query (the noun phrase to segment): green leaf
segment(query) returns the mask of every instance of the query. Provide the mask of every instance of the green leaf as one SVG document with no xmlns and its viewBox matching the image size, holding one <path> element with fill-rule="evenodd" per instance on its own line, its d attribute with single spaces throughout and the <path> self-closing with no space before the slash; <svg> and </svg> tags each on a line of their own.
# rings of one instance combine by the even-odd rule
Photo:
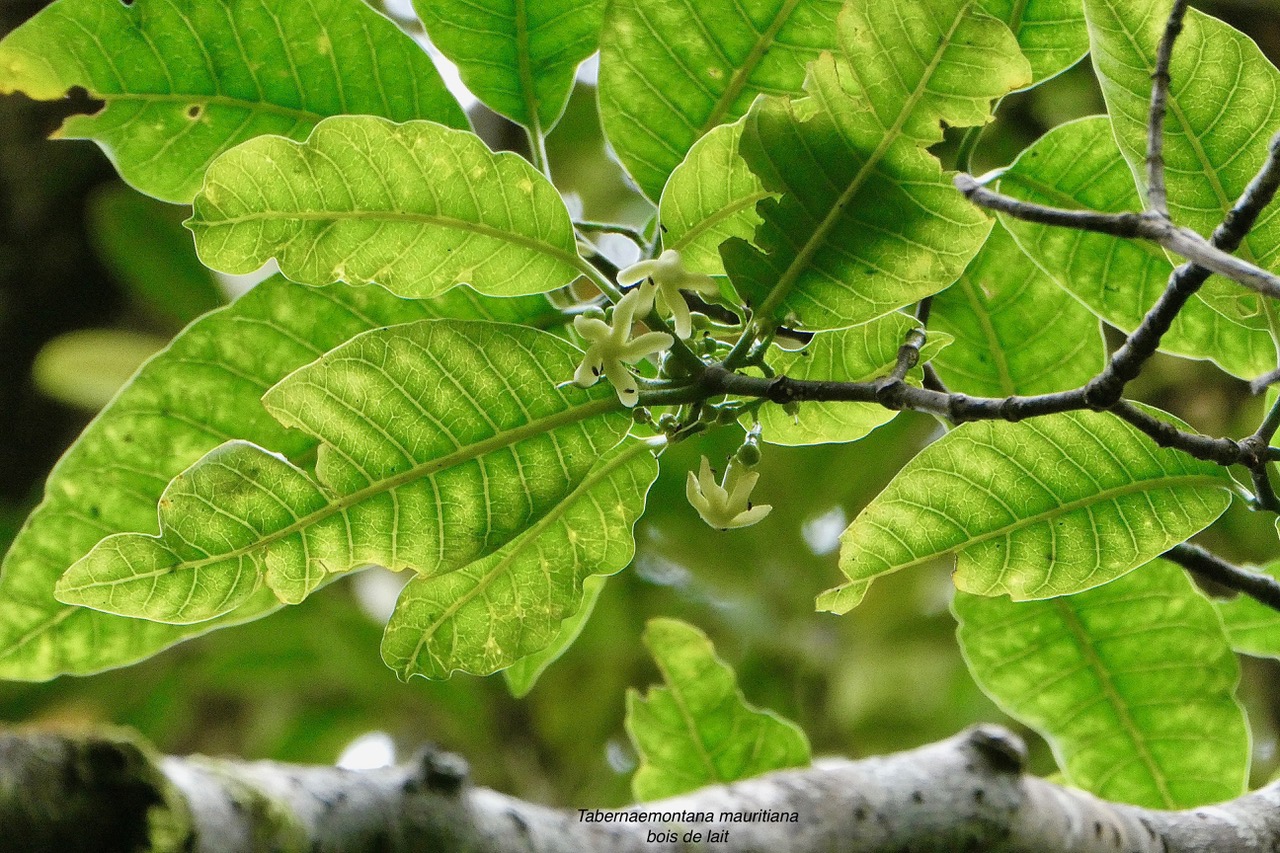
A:
<svg viewBox="0 0 1280 853">
<path fill-rule="evenodd" d="M 869 323 L 846 330 L 817 334 L 805 350 L 791 352 L 779 351 L 770 356 L 769 364 L 777 373 L 794 379 L 866 382 L 889 374 L 895 365 L 898 352 L 908 332 L 919 327 L 918 321 L 901 313 L 894 312 Z M 790 415 L 779 405 L 767 404 L 759 412 L 763 439 L 771 444 L 798 445 L 856 441 L 895 417 L 897 412 L 875 403 L 823 402 L 800 403 L 798 415 Z M 947 333 L 930 333 L 921 353 L 920 363 L 926 362 L 951 342 Z M 909 380 L 919 384 L 922 372 L 918 367 L 908 375 Z"/>
<path fill-rule="evenodd" d="M 643 762 L 631 780 L 635 798 L 646 801 L 672 796 L 712 784 L 728 783 L 778 769 L 807 765 L 810 760 L 809 744 L 802 730 L 771 711 L 757 709 L 745 702 L 732 669 L 717 656 L 705 633 L 684 622 L 663 618 L 649 620 L 643 638 L 663 675 L 666 687 L 652 687 L 643 699 L 635 689 L 628 690 L 626 728 Z"/>
<path fill-rule="evenodd" d="M 557 387 L 558 379 L 571 376 L 582 353 L 551 334 L 508 324 L 428 320 L 364 333 L 286 377 L 263 396 L 264 405 L 280 422 L 320 440 L 315 477 L 281 457 L 241 440 L 224 443 L 171 482 L 160 501 L 160 537 L 126 533 L 106 538 L 64 575 L 54 592 L 62 602 L 177 624 L 207 620 L 232 610 L 264 582 L 285 603 L 298 603 L 332 575 L 372 563 L 431 575 L 452 571 L 503 546 L 557 505 L 585 477 L 596 457 L 622 439 L 630 422 L 611 388 Z"/>
<path fill-rule="evenodd" d="M 555 188 L 527 162 L 512 153 L 493 154 L 476 135 L 423 121 L 399 125 L 374 117 L 338 117 L 321 122 L 304 144 L 273 136 L 251 140 L 220 157 L 210 168 L 189 222 L 202 261 L 227 273 L 248 273 L 275 257 L 283 273 L 296 281 L 316 285 L 339 281 L 356 284 L 379 283 L 398 295 L 431 297 L 464 282 L 483 293 L 504 296 L 545 292 L 569 284 L 590 267 L 578 256 L 570 215 Z"/>
<path fill-rule="evenodd" d="M 551 130 L 565 109 L 578 65 L 596 50 L 605 4 L 605 0 L 414 0 L 414 6 L 434 45 L 455 64 L 466 87 L 487 106 L 515 122 L 542 134 Z"/>
<path fill-rule="evenodd" d="M 405 680 L 416 674 L 428 678 L 448 678 L 455 670 L 486 676 L 551 645 L 565 620 L 583 607 L 583 584 L 589 576 L 614 574 L 629 565 L 634 553 L 633 525 L 643 511 L 646 494 L 657 474 L 657 461 L 647 443 L 636 441 L 623 444 L 603 456 L 576 488 L 565 494 L 535 524 L 499 550 L 457 570 L 415 578 L 403 590 L 387 627 L 382 647 L 383 660 Z"/>
<path fill-rule="evenodd" d="M 1163 291 L 1173 267 L 1159 247 L 1106 235 L 1038 225 L 1001 216 L 1001 220 L 1024 251 L 1050 276 L 1100 317 L 1125 332 L 1132 332 Z M 1056 127 L 1027 149 L 1002 176 L 998 189 L 1015 197 L 1054 206 L 1112 212 L 1139 210 L 1141 205 L 1130 170 L 1117 147 L 1106 117 L 1091 117 Z M 1178 355 L 1210 359 L 1234 375 L 1251 378 L 1276 367 L 1276 354 L 1258 296 L 1215 276 L 1185 306 L 1161 340 L 1161 349 Z"/>
<path fill-rule="evenodd" d="M 1080 387 L 1103 369 L 1108 354 L 1098 319 L 1044 273 L 1019 249 L 1005 229 L 997 223 L 981 250 L 954 286 L 934 298 L 930 318 L 931 327 L 954 336 L 955 342 L 932 359 L 939 376 L 952 390 L 978 396 L 1034 395 Z"/>
<path fill-rule="evenodd" d="M 664 248 L 679 251 L 686 270 L 711 275 L 725 275 L 719 248 L 724 241 L 733 237 L 749 239 L 761 220 L 755 208 L 758 202 L 771 196 L 740 154 L 739 149 L 744 122 L 740 120 L 734 124 L 717 126 L 694 144 L 685 160 L 673 171 L 662 193 L 659 209 Z"/>
<path fill-rule="evenodd" d="M 380 288 L 304 287 L 275 275 L 232 304 L 197 321 L 148 364 L 80 436 L 50 474 L 43 503 L 35 510 L 6 556 L 0 574 L 0 678 L 42 681 L 63 673 L 84 674 L 137 661 L 180 640 L 221 625 L 256 617 L 275 607 L 275 598 L 265 590 L 217 625 L 178 627 L 124 618 L 56 602 L 52 593 L 58 577 L 106 535 L 125 532 L 154 533 L 157 525 L 156 504 L 170 479 L 229 437 L 237 435 L 292 458 L 302 458 L 316 447 L 314 438 L 280 426 L 259 403 L 262 394 L 284 376 L 356 334 L 372 328 L 437 316 L 549 322 L 556 314 L 540 296 L 509 300 L 483 299 L 462 288 L 430 303 L 396 299 Z"/>
<path fill-rule="evenodd" d="M 1039 83 L 1062 72 L 1083 58 L 1089 48 L 1088 33 L 1081 0 L 979 0 L 985 12 L 1007 24 L 1015 35 L 1022 53 L 1031 65 L 1034 83 Z"/>
<path fill-rule="evenodd" d="M 906 4 L 855 0 L 839 18 L 839 55 L 825 54 L 811 66 L 805 90 L 812 97 L 799 103 L 778 98 L 759 99 L 748 115 L 741 151 L 766 188 L 783 195 L 757 205 L 763 220 L 751 245 L 735 238 L 722 247 L 725 266 L 738 291 L 756 308 L 756 316 L 774 320 L 792 312 L 807 329 L 832 329 L 858 325 L 938 291 L 955 281 L 986 238 L 991 220 L 955 192 L 937 160 L 925 149 L 942 140 L 942 126 L 975 126 L 990 121 L 990 101 L 1030 81 L 1030 71 L 1006 25 L 977 11 L 975 0 L 921 0 Z"/>
<path fill-rule="evenodd" d="M 619 159 L 647 196 L 657 200 L 668 177 L 698 139 L 719 124 L 731 122 L 745 113 L 756 95 L 798 93 L 807 63 L 835 45 L 835 20 L 841 8 L 841 0 L 740 0 L 734 4 L 697 2 L 693 0 L 615 0 L 608 7 L 600 42 L 599 103 L 603 128 Z"/>
<path fill-rule="evenodd" d="M 369 113 L 395 120 L 430 119 L 465 128 L 467 120 L 422 49 L 388 20 L 358 0 L 131 0 L 58 0 L 0 42 L 0 93 L 20 91 L 40 100 L 59 100 L 75 86 L 106 103 L 99 113 L 69 117 L 58 135 L 98 142 L 130 185 L 166 201 L 189 202 L 199 188 L 206 168 L 221 152 L 262 133 L 304 138 L 324 116 Z"/>
<path fill-rule="evenodd" d="M 1239 595 L 1232 599 L 1214 601 L 1233 649 L 1242 653 L 1258 657 L 1280 657 L 1280 613 L 1246 595 Z M 1280 578 L 1280 562 L 1273 562 L 1258 570 L 1274 578 Z"/>
<path fill-rule="evenodd" d="M 190 236 L 182 227 L 178 209 L 146 197 L 117 184 L 113 184 L 91 196 L 88 215 L 95 250 L 105 265 L 143 309 L 159 316 L 180 328 L 200 316 L 225 304 L 227 299 L 210 271 L 200 263 L 195 253 Z"/>
<path fill-rule="evenodd" d="M 1228 507 L 1233 481 L 1224 467 L 1195 459 L 1179 451 L 1157 447 L 1142 433 L 1110 413 L 1079 411 L 1050 415 L 1016 423 L 987 421 L 966 423 L 942 437 L 917 455 L 857 517 L 841 537 L 841 568 L 850 582 L 819 598 L 819 607 L 843 613 L 858 603 L 873 578 L 950 555 L 955 557 L 954 582 L 959 589 L 981 595 L 1009 594 L 1014 600 L 1038 599 L 1073 593 L 1103 584 L 1149 561 L 1209 525 Z"/>
<path fill-rule="evenodd" d="M 958 594 L 954 602 L 960 645 L 976 682 L 1010 715 L 1045 735 L 1069 783 L 1105 799 L 1164 809 L 1188 808 L 1235 798 L 1244 792 L 1249 770 L 1250 739 L 1243 710 L 1233 695 L 1240 672 L 1213 607 L 1177 567 L 1158 560 L 1104 586 L 1078 594 L 1028 603 Z"/>
<path fill-rule="evenodd" d="M 559 659 L 578 638 L 591 616 L 608 579 L 607 575 L 590 575 L 582 583 L 582 601 L 577 611 L 564 619 L 550 644 L 540 651 L 520 659 L 501 672 L 513 698 L 522 698 L 529 694 L 545 670 Z"/>
<path fill-rule="evenodd" d="M 1190 8 L 1170 66 L 1171 87 L 1163 140 L 1169 208 L 1174 221 L 1208 235 L 1238 198 L 1267 157 L 1267 141 L 1280 127 L 1280 74 L 1251 39 L 1223 22 Z M 1146 125 L 1157 46 L 1173 0 L 1085 0 L 1092 56 L 1119 145 L 1140 183 L 1145 186 Z M 1275 269 L 1280 258 L 1280 220 L 1264 215 L 1236 253 L 1266 268 Z"/>
</svg>

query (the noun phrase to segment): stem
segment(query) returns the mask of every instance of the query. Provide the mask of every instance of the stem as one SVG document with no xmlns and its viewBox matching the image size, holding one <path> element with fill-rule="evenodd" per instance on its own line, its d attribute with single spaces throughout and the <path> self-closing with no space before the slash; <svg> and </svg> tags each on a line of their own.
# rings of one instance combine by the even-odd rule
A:
<svg viewBox="0 0 1280 853">
<path fill-rule="evenodd" d="M 1164 218 L 1169 218 L 1165 180 L 1165 166 L 1163 157 L 1164 127 L 1170 83 L 1169 70 L 1173 46 L 1182 28 L 1188 0 L 1175 0 L 1164 33 L 1158 46 L 1148 122 L 1148 138 L 1146 162 L 1148 185 L 1147 195 L 1149 211 Z"/>
</svg>

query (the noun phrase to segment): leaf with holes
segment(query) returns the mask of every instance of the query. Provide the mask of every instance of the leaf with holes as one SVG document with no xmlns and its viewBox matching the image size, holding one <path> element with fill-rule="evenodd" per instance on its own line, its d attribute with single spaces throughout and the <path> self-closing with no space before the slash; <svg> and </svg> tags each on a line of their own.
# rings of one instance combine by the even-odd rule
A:
<svg viewBox="0 0 1280 853">
<path fill-rule="evenodd" d="M 628 691 L 626 728 L 642 761 L 631 782 L 636 799 L 648 801 L 676 795 L 708 785 L 732 782 L 773 770 L 808 765 L 810 758 L 809 744 L 802 730 L 771 711 L 757 709 L 746 703 L 733 672 L 716 654 L 706 635 L 692 626 L 673 619 L 650 619 L 643 638 L 663 676 L 666 687 L 652 687 L 644 698 L 634 689 Z"/>
<path fill-rule="evenodd" d="M 782 195 L 757 205 L 763 220 L 752 243 L 732 238 L 722 248 L 725 267 L 737 289 L 761 317 L 776 320 L 793 313 L 807 329 L 834 329 L 857 325 L 936 292 L 956 281 L 991 229 L 988 217 L 957 194 L 928 147 L 942 140 L 941 123 L 959 127 L 980 125 L 990 121 L 990 101 L 1030 82 L 1030 70 L 1007 26 L 980 12 L 974 0 L 919 0 L 904 4 L 854 0 L 839 17 L 839 52 L 813 62 L 805 86 L 807 101 L 762 98 L 749 112 L 741 151 L 766 188 Z"/>
<path fill-rule="evenodd" d="M 958 593 L 952 606 L 960 623 L 957 634 L 970 671 L 983 689 L 1010 715 L 1045 735 L 1068 782 L 1103 799 L 1162 809 L 1178 809 L 1231 799 L 1243 794 L 1249 771 L 1250 739 L 1243 710 L 1234 695 L 1240 671 L 1214 609 L 1179 567 L 1158 560 L 1096 589 L 1074 595 L 1022 603 Z"/>
<path fill-rule="evenodd" d="M 552 129 L 565 109 L 578 65 L 596 50 L 605 4 L 604 0 L 413 0 L 415 8 L 434 45 L 458 66 L 460 75 L 469 90 L 487 106 L 515 122 L 543 134 Z"/>
<path fill-rule="evenodd" d="M 690 0 L 615 0 L 608 8 L 600 41 L 599 104 L 604 131 L 623 165 L 650 199 L 658 199 L 670 175 L 695 142 L 719 124 L 731 122 L 745 113 L 757 94 L 799 93 L 807 63 L 835 45 L 835 20 L 842 4 L 837 0 L 743 0 L 733 3 L 702 3 Z"/>
<path fill-rule="evenodd" d="M 949 432 L 910 461 L 842 534 L 840 565 L 849 582 L 820 596 L 819 607 L 841 613 L 857 605 L 874 577 L 952 556 L 955 561 L 954 582 L 960 590 L 987 596 L 1007 594 L 1016 600 L 1038 599 L 1078 592 L 1107 582 L 1147 562 L 1211 524 L 1229 505 L 1233 481 L 1224 467 L 1156 446 L 1142 433 L 1110 413 L 1077 410 L 1018 422 L 970 422 Z M 1186 430 L 1186 425 L 1162 413 L 1156 413 Z"/>
<path fill-rule="evenodd" d="M 631 440 L 604 455 L 575 489 L 567 493 L 525 532 L 494 553 L 454 571 L 415 578 L 402 591 L 382 642 L 382 658 L 406 681 L 413 675 L 447 679 L 455 670 L 487 676 L 551 645 L 564 622 L 582 608 L 586 579 L 619 572 L 629 564 L 634 552 L 633 526 L 644 508 L 646 494 L 657 474 L 657 462 L 649 444 Z"/>
<path fill-rule="evenodd" d="M 1158 246 L 1105 235 L 1040 225 L 1002 216 L 1001 220 L 1024 251 L 1053 279 L 1108 323 L 1131 333 L 1164 290 L 1173 266 Z M 1060 207 L 1117 213 L 1142 207 L 1130 171 L 1115 142 L 1110 123 L 1105 117 L 1093 117 L 1058 126 L 1024 151 L 1000 179 L 999 190 L 1020 199 Z M 1277 358 L 1259 296 L 1223 279 L 1211 277 L 1197 294 L 1193 295 L 1161 340 L 1161 350 L 1190 357 L 1210 359 L 1234 375 L 1250 378 L 1274 368 Z"/>
<path fill-rule="evenodd" d="M 568 284 L 591 268 L 577 254 L 573 227 L 563 201 L 550 182 L 516 154 L 493 154 L 476 135 L 423 121 L 398 125 L 374 117 L 340 117 L 323 121 L 304 144 L 272 136 L 249 141 L 219 158 L 209 170 L 189 221 L 202 261 L 230 274 L 252 272 L 274 256 L 286 276 L 306 284 L 377 283 L 404 297 L 429 297 L 466 282 L 482 293 L 505 296 L 545 292 Z"/>
<path fill-rule="evenodd" d="M 611 388 L 557 387 L 559 377 L 572 375 L 582 353 L 556 336 L 525 327 L 491 323 L 429 320 L 364 333 L 286 377 L 263 396 L 266 407 L 284 426 L 298 429 L 320 442 L 314 476 L 283 458 L 243 441 L 228 442 L 201 459 L 167 486 L 160 504 L 161 535 L 120 534 L 106 538 L 62 576 L 55 592 L 63 602 L 175 624 L 200 621 L 231 611 L 265 583 L 284 603 L 298 603 L 332 575 L 371 563 L 428 575 L 453 571 L 499 548 L 544 516 L 581 482 L 598 456 L 621 440 L 630 422 Z"/>
<path fill-rule="evenodd" d="M 985 12 L 1007 24 L 1017 39 L 1020 49 L 1032 68 L 1033 82 L 1038 84 L 1060 73 L 1082 59 L 1089 49 L 1088 31 L 1080 0 L 979 0 Z"/>
<path fill-rule="evenodd" d="M 769 365 L 777 374 L 800 380 L 823 380 L 867 382 L 889 374 L 896 364 L 898 352 L 909 331 L 920 328 L 918 321 L 901 313 L 895 312 L 852 329 L 817 334 L 803 351 L 777 351 L 769 357 Z M 798 445 L 856 441 L 895 417 L 897 412 L 875 403 L 825 402 L 803 402 L 795 415 L 788 414 L 781 405 L 767 404 L 759 410 L 763 439 L 771 444 Z M 946 332 L 930 332 L 920 354 L 920 363 L 927 362 L 952 341 Z M 916 367 L 908 375 L 908 380 L 918 385 L 923 371 Z"/>
<path fill-rule="evenodd" d="M 761 220 L 754 207 L 758 202 L 771 196 L 741 156 L 739 150 L 743 124 L 741 120 L 731 125 L 722 125 L 712 130 L 694 144 L 685 160 L 673 172 L 663 191 L 659 207 L 664 248 L 678 251 L 685 267 L 691 271 L 712 275 L 725 275 L 719 246 L 730 237 L 749 239 Z"/>
<path fill-rule="evenodd" d="M 261 395 L 284 376 L 346 340 L 369 329 L 436 316 L 550 323 L 559 316 L 541 296 L 509 300 L 486 299 L 461 288 L 434 302 L 400 300 L 379 288 L 305 287 L 275 275 L 232 304 L 197 321 L 140 370 L 129 385 L 96 418 L 61 459 L 47 481 L 45 497 L 10 548 L 0 572 L 0 678 L 42 681 L 63 673 L 83 674 L 130 663 L 190 636 L 269 612 L 277 602 L 267 591 L 253 596 L 222 621 L 193 628 L 157 624 L 60 604 L 52 594 L 57 578 L 107 534 L 155 532 L 157 503 L 167 482 L 230 436 L 240 436 L 293 459 L 305 458 L 317 445 L 315 438 L 279 425 L 259 403 Z"/>
<path fill-rule="evenodd" d="M 1108 354 L 1098 319 L 1044 273 L 1020 250 L 1003 226 L 997 224 L 981 250 L 954 286 L 934 298 L 930 318 L 931 327 L 954 336 L 955 341 L 931 361 L 940 378 L 952 390 L 976 396 L 1034 395 L 1080 387 L 1103 368 Z"/>
<path fill-rule="evenodd" d="M 40 100 L 59 100 L 77 86 L 106 104 L 99 113 L 69 117 L 58 134 L 67 138 L 94 139 L 109 155 L 126 181 L 144 192 L 172 202 L 190 202 L 209 164 L 222 152 L 252 137 L 267 133 L 303 139 L 323 117 L 345 114 L 371 114 L 398 121 L 429 119 L 462 128 L 467 120 L 426 54 L 403 32 L 360 0 L 150 0 L 58 0 L 0 42 L 0 93 L 20 91 Z"/>
</svg>

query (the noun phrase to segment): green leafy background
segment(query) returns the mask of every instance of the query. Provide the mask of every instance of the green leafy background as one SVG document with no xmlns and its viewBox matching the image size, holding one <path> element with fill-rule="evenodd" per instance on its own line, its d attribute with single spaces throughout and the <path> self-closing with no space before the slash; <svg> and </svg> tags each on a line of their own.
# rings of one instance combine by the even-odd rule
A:
<svg viewBox="0 0 1280 853">
<path fill-rule="evenodd" d="M 634 566 L 605 583 L 578 640 L 515 702 L 502 679 L 457 675 L 449 682 L 398 681 L 377 653 L 395 579 L 374 572 L 334 584 L 269 619 L 190 640 L 136 666 L 101 675 L 34 684 L 0 683 L 0 719 L 47 725 L 133 724 L 165 750 L 331 762 L 354 737 L 374 729 L 387 732 L 407 756 L 424 736 L 468 755 L 479 782 L 543 801 L 577 806 L 627 803 L 637 758 L 625 734 L 623 695 L 662 680 L 640 639 L 649 616 L 675 616 L 705 629 L 753 705 L 773 710 L 803 727 L 817 753 L 872 754 L 943 738 L 977 719 L 1005 720 L 1032 738 L 1034 768 L 1049 773 L 1055 766 L 1049 745 L 998 709 L 971 680 L 956 644 L 950 578 L 942 566 L 900 572 L 877 580 L 853 615 L 840 619 L 812 613 L 814 597 L 840 582 L 837 535 L 938 430 L 932 420 L 907 412 L 855 443 L 766 448 L 757 498 L 776 507 L 762 524 L 727 536 L 709 530 L 685 507 L 683 474 L 704 454 L 721 461 L 737 447 L 734 435 L 699 438 L 667 451 L 638 530 Z M 113 194 L 90 146 L 48 146 L 41 137 L 59 118 L 28 101 L 0 98 L 0 122 L 16 130 L 0 139 L 0 180 L 21 187 L 23 215 L 46 223 L 55 249 L 5 219 L 0 226 L 0 334 L 4 335 L 0 451 L 7 475 L 0 484 L 0 540 L 19 537 L 12 560 L 34 560 L 51 582 L 54 562 L 75 558 L 97 540 L 93 519 L 71 519 L 55 496 L 27 532 L 17 533 L 22 519 L 41 497 L 40 469 L 74 438 L 87 416 L 44 399 L 26 378 L 38 346 L 75 323 L 170 338 L 195 306 L 227 295 L 184 273 L 176 293 L 148 295 L 134 287 L 132 269 L 195 270 L 189 248 L 166 250 L 162 241 L 128 241 L 85 212 L 87 189 Z M 260 320 L 279 325 L 310 316 L 338 340 L 402 316 L 364 305 L 360 320 L 325 298 L 330 288 L 288 287 L 276 281 L 254 292 L 262 302 L 237 325 L 260 327 L 264 342 L 231 352 L 211 342 L 195 361 L 263 366 L 264 374 L 237 391 L 251 397 L 318 353 L 284 346 Z M 581 192 L 586 218 L 618 217 L 642 226 L 650 209 L 605 155 L 591 87 L 576 88 L 549 144 L 554 172 L 563 187 Z M 1260 405 L 1208 363 L 1161 357 L 1133 388 L 1135 394 L 1207 432 L 1241 434 L 1256 425 Z M 1006 164 L 1052 124 L 1105 110 L 1087 63 L 1004 101 L 999 122 L 985 133 L 979 168 Z M 1254 783 L 1274 771 L 1276 662 L 1265 657 L 1242 659 L 1242 692 L 1254 734 Z M 1234 504 L 1203 541 L 1234 559 L 1264 563 L 1275 553 L 1276 529 Z M 76 661 L 45 653 L 0 665 L 7 677 L 42 677 L 69 668 L 90 672 L 101 665 L 103 633 L 79 616 L 56 624 L 75 635 Z M 948 308 L 939 298 L 936 324 L 957 339 L 938 356 L 949 381 L 966 390 L 977 370 L 964 354 L 978 315 Z M 281 452 L 305 458 L 312 440 L 277 425 L 263 410 L 253 426 L 227 428 Z M 154 472 L 126 518 L 106 521 L 113 529 L 155 533 L 154 501 L 172 471 Z M 47 584 L 0 620 L 26 631 L 60 612 Z M 703 180 L 703 200 L 717 209 L 759 191 L 741 169 L 724 175 L 720 199 Z M 1210 5 L 1277 55 L 1275 34 L 1257 26 L 1266 16 Z M 1220 608 L 1237 647 L 1261 656 L 1275 653 L 1247 638 L 1248 612 L 1234 617 L 1233 603 Z M 116 210 L 167 234 L 177 215 L 141 205 L 135 213 Z M 187 629 L 131 622 L 157 634 L 138 653 L 167 646 Z M 719 131 L 694 152 L 726 165 L 727 132 Z M 0 11 L 0 26 L 10 30 L 36 9 L 17 0 Z M 187 435 L 186 465 L 223 439 Z M 759 224 L 752 200 L 732 233 L 749 238 Z M 706 272 L 719 273 L 715 252 L 697 252 Z M 67 466 L 102 465 L 84 449 Z M 669 201 L 688 210 L 696 184 Z M 998 329 L 998 287 L 985 295 Z M 376 290 L 345 291 L 354 299 L 378 299 Z M 82 282 L 91 273 L 99 289 L 88 296 Z M 980 254 L 965 274 L 981 279 Z M 934 150 L 948 163 L 950 137 Z M 171 181 L 194 194 L 185 172 Z M 192 363 L 209 382 L 218 371 Z M 0 590 L 12 592 L 8 563 Z M 644 184 L 656 201 L 661 181 Z M 1227 316 L 1242 306 L 1214 303 Z M 1036 79 L 1048 72 L 1031 56 Z"/>
</svg>

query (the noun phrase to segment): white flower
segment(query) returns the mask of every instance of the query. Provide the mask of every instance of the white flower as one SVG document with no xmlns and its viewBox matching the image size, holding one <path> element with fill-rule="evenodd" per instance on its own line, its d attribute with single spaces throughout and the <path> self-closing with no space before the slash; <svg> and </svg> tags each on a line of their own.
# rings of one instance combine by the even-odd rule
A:
<svg viewBox="0 0 1280 853">
<path fill-rule="evenodd" d="M 657 259 L 640 261 L 620 271 L 617 275 L 619 285 L 627 286 L 648 278 L 652 281 L 652 286 L 643 286 L 639 289 L 644 293 L 645 301 L 638 313 L 646 313 L 655 302 L 660 310 L 672 315 L 677 336 L 688 339 L 692 333 L 691 315 L 688 306 L 680 292 L 684 290 L 713 294 L 719 292 L 714 278 L 708 275 L 690 272 L 684 268 L 679 253 L 674 250 L 665 250 Z"/>
<path fill-rule="evenodd" d="M 574 382 L 583 388 L 593 386 L 603 374 L 613 384 L 620 400 L 626 407 L 634 407 L 638 401 L 638 391 L 634 377 L 626 366 L 670 347 L 674 339 L 664 332 L 649 332 L 632 339 L 631 330 L 634 318 L 644 298 L 638 291 L 632 291 L 622 298 L 614 308 L 611 323 L 595 317 L 579 316 L 574 318 L 574 328 L 589 344 L 581 363 L 575 373 Z"/>
<path fill-rule="evenodd" d="M 689 471 L 686 487 L 686 494 L 690 503 L 708 525 L 723 530 L 748 526 L 757 523 L 769 514 L 772 505 L 752 506 L 749 497 L 760 475 L 745 467 L 734 458 L 729 461 L 722 485 L 716 483 L 707 457 L 702 456 L 699 474 Z"/>
</svg>

